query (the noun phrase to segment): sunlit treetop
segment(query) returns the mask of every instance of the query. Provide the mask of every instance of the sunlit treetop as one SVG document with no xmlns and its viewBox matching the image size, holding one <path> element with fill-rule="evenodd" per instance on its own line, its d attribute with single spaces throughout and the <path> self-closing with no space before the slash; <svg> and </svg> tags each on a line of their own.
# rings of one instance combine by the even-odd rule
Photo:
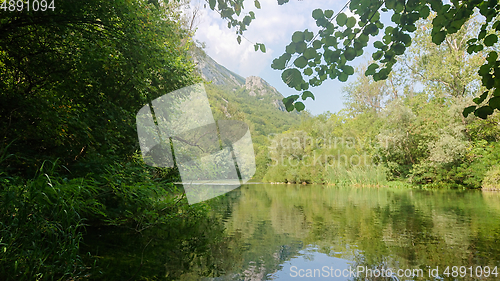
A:
<svg viewBox="0 0 500 281">
<path fill-rule="evenodd" d="M 362 55 L 371 38 L 383 33 L 382 40 L 372 44 L 378 50 L 372 54 L 373 63 L 368 66 L 365 75 L 372 76 L 375 81 L 387 79 L 397 61 L 398 56 L 403 55 L 412 42 L 412 33 L 416 31 L 416 21 L 430 17 L 431 13 L 435 15 L 432 21 L 432 41 L 439 46 L 448 35 L 456 33 L 476 11 L 484 17 L 484 23 L 478 32 L 468 42 L 467 52 L 471 54 L 483 51 L 486 47 L 494 47 L 498 40 L 497 34 L 500 30 L 499 13 L 500 5 L 496 0 L 484 1 L 479 0 L 465 1 L 452 0 L 446 5 L 444 1 L 430 0 L 350 0 L 340 12 L 317 9 L 312 12 L 312 16 L 320 30 L 316 34 L 308 30 L 294 32 L 290 41 L 282 55 L 273 60 L 271 68 L 282 71 L 282 81 L 299 93 L 283 99 L 288 111 L 296 110 L 304 110 L 305 106 L 299 99 L 315 98 L 309 88 L 319 86 L 327 79 L 337 79 L 344 82 L 354 73 L 354 69 L 349 63 Z M 476 105 L 468 107 L 462 112 L 465 117 L 472 113 L 485 120 L 495 109 L 500 110 L 500 78 L 500 62 L 498 58 L 498 49 L 490 48 L 485 64 L 478 71 L 483 85 L 487 90 L 479 97 L 473 100 Z M 222 18 L 227 20 L 229 28 L 236 27 L 237 41 L 241 43 L 241 36 L 255 17 L 254 12 L 243 13 L 244 0 L 206 0 L 212 10 L 219 12 Z M 385 26 L 380 20 L 382 12 L 391 15 L 391 26 Z M 255 43 L 255 50 L 266 51 L 263 43 Z M 254 7 L 260 10 L 261 6 L 258 0 L 254 0 Z M 344 12 L 348 8 L 355 16 L 348 17 Z M 288 0 L 278 0 L 279 5 L 286 4 Z"/>
</svg>

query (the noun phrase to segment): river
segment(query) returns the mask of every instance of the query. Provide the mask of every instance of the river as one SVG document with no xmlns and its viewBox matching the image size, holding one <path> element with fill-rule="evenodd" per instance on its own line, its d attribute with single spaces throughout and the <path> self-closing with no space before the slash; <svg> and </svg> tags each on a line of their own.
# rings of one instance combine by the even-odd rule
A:
<svg viewBox="0 0 500 281">
<path fill-rule="evenodd" d="M 227 255 L 221 255 L 226 270 L 220 277 L 207 278 L 207 280 L 432 280 L 500 280 L 500 193 L 496 192 L 378 188 L 340 187 L 319 185 L 286 185 L 250 184 L 241 187 L 211 202 L 214 214 L 224 221 L 227 235 L 231 241 Z"/>
</svg>

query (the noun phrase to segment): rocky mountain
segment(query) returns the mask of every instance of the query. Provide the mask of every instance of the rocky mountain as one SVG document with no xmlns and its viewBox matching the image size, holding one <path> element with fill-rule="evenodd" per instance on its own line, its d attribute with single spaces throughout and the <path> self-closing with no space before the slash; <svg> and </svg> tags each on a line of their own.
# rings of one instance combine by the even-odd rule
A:
<svg viewBox="0 0 500 281">
<path fill-rule="evenodd" d="M 249 96 L 266 97 L 272 97 L 272 104 L 278 109 L 286 112 L 286 108 L 282 101 L 283 95 L 280 93 L 263 79 L 259 77 L 255 76 L 250 76 L 246 78 L 244 87 L 247 92 Z"/>
<path fill-rule="evenodd" d="M 201 77 L 208 81 L 212 81 L 212 84 L 228 88 L 234 91 L 242 91 L 250 96 L 255 97 L 260 100 L 270 103 L 276 108 L 281 111 L 287 111 L 282 101 L 283 95 L 263 79 L 257 76 L 250 76 L 245 79 L 239 75 L 229 70 L 225 67 L 219 64 L 204 52 L 201 48 L 195 47 L 192 52 L 193 60 Z"/>
<path fill-rule="evenodd" d="M 223 66 L 219 64 L 209 56 L 201 49 L 195 46 L 192 51 L 192 57 L 194 62 L 201 77 L 208 81 L 212 81 L 213 84 L 218 85 L 226 86 L 234 88 L 242 87 L 246 83 L 244 78 L 237 74 L 229 70 Z"/>
</svg>

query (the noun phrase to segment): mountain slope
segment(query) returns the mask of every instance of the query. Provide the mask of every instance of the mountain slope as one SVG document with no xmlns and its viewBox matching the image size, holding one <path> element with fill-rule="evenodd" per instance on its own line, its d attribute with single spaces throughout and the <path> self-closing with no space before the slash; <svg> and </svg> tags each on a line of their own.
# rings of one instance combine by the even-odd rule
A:
<svg viewBox="0 0 500 281">
<path fill-rule="evenodd" d="M 192 53 L 193 60 L 196 65 L 200 75 L 204 80 L 209 81 L 216 85 L 229 86 L 227 87 L 237 88 L 242 87 L 245 83 L 245 79 L 239 75 L 229 70 L 223 66 L 219 64 L 209 56 L 200 48 L 194 46 Z"/>
<path fill-rule="evenodd" d="M 247 77 L 246 79 L 219 64 L 203 52 L 203 50 L 196 48 L 193 52 L 193 60 L 197 65 L 197 69 L 201 77 L 212 82 L 205 86 L 215 120 L 224 119 L 240 120 L 245 122 L 249 125 L 255 150 L 257 166 L 257 171 L 254 177 L 258 179 L 262 178 L 270 161 L 268 157 L 269 138 L 274 135 L 290 129 L 298 125 L 303 118 L 308 118 L 308 113 L 287 112 L 283 103 L 282 104 L 283 95 L 263 79 L 256 76 Z"/>
</svg>

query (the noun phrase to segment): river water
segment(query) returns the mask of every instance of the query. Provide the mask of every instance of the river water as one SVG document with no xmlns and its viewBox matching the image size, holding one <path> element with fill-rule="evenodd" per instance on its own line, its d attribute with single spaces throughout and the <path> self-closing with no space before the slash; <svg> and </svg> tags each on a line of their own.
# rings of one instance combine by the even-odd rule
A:
<svg viewBox="0 0 500 281">
<path fill-rule="evenodd" d="M 226 235 L 229 239 L 223 254 L 217 256 L 225 269 L 222 275 L 205 280 L 500 280 L 500 193 L 496 192 L 378 188 L 340 187 L 317 185 L 286 185 L 250 184 L 241 187 L 211 202 L 214 215 L 224 222 Z"/>
</svg>

